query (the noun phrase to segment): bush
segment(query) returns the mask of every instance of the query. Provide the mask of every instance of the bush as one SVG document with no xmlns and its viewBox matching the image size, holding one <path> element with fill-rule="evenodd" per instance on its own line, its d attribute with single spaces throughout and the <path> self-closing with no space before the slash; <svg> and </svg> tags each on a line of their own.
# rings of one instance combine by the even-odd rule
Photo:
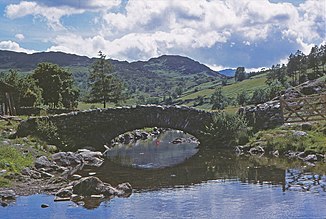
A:
<svg viewBox="0 0 326 219">
<path fill-rule="evenodd" d="M 203 133 L 205 137 L 204 143 L 211 145 L 222 144 L 233 145 L 240 142 L 238 141 L 240 140 L 242 144 L 248 137 L 248 128 L 246 120 L 241 116 L 237 114 L 228 114 L 224 112 L 219 112 L 213 115 L 213 122 L 207 127 Z"/>
</svg>

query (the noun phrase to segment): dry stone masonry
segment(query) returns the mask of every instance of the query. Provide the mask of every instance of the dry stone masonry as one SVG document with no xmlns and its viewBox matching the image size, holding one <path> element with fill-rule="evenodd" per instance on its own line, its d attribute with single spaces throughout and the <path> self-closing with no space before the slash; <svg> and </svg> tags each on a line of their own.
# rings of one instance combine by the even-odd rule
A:
<svg viewBox="0 0 326 219">
<path fill-rule="evenodd" d="M 205 127 L 212 122 L 212 113 L 188 107 L 174 106 L 146 105 L 139 106 L 110 108 L 108 109 L 99 109 L 49 116 L 45 117 L 31 118 L 22 122 L 18 128 L 16 135 L 20 137 L 30 135 L 37 135 L 39 121 L 46 122 L 50 122 L 56 127 L 59 137 L 63 140 L 70 142 L 76 145 L 76 149 L 84 147 L 92 147 L 100 150 L 104 149 L 103 145 L 110 143 L 113 138 L 125 132 L 146 127 L 154 127 L 171 128 L 181 130 L 200 138 Z"/>
</svg>

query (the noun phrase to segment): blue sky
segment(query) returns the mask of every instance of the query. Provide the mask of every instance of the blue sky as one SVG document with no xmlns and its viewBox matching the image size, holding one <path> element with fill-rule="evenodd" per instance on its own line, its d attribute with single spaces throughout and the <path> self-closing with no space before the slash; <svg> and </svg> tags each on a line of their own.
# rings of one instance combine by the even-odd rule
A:
<svg viewBox="0 0 326 219">
<path fill-rule="evenodd" d="M 130 61 L 139 60 L 145 60 L 165 54 L 175 54 L 187 56 L 208 65 L 216 70 L 231 67 L 244 66 L 248 68 L 253 68 L 269 67 L 273 64 L 285 62 L 290 53 L 299 49 L 308 54 L 312 45 L 326 43 L 326 0 L 145 0 L 29 0 L 0 0 L 0 49 L 31 53 L 43 51 L 60 51 L 94 57 L 100 49 L 111 58 Z"/>
</svg>

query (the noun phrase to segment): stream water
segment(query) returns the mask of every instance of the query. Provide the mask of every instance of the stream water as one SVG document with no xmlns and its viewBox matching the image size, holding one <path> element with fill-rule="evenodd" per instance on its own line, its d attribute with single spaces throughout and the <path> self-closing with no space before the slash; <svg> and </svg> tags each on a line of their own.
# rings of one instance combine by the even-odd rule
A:
<svg viewBox="0 0 326 219">
<path fill-rule="evenodd" d="M 85 169 L 79 173 L 85 176 L 90 172 L 95 172 L 100 179 L 113 185 L 128 181 L 134 187 L 134 192 L 129 198 L 115 198 L 102 202 L 96 202 L 83 206 L 78 205 L 72 202 L 53 202 L 53 196 L 43 195 L 22 196 L 17 198 L 16 202 L 4 208 L 0 207 L 0 218 L 158 218 L 326 218 L 326 178 L 325 174 L 326 166 L 322 164 L 312 167 L 298 161 L 291 161 L 278 158 L 258 157 L 237 157 L 233 152 L 210 149 L 206 149 L 201 145 L 199 151 L 195 142 L 175 144 L 170 143 L 177 137 L 190 138 L 177 131 L 165 132 L 159 138 L 127 145 L 121 145 L 111 150 L 108 154 L 108 158 L 100 168 L 92 169 Z M 44 209 L 39 206 L 44 203 L 50 206 Z"/>
</svg>

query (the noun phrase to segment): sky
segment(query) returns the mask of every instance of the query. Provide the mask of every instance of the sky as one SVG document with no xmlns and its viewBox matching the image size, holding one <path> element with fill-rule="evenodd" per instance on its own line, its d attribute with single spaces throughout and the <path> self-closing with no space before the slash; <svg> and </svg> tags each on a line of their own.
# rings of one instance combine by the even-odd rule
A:
<svg viewBox="0 0 326 219">
<path fill-rule="evenodd" d="M 295 53 L 298 49 L 308 54 L 312 46 L 326 43 L 326 0 L 23 0 L 0 0 L 0 49 L 30 53 L 46 51 L 59 51 L 92 57 L 97 57 L 99 49 L 109 57 L 113 59 L 132 61 L 145 60 L 167 54 L 186 56 L 205 64 L 217 71 L 225 68 L 243 66 L 249 69 L 257 69 L 280 63 L 286 63 L 290 53 Z"/>
</svg>

